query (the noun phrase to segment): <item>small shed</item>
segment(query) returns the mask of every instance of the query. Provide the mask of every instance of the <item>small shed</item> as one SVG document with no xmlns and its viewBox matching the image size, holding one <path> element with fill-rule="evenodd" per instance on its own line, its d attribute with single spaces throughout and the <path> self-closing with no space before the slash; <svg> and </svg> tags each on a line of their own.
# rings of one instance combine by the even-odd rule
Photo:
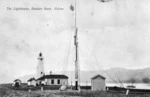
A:
<svg viewBox="0 0 150 97">
<path fill-rule="evenodd" d="M 20 79 L 16 79 L 15 81 L 14 79 L 14 83 L 13 86 L 19 87 L 21 84 L 21 80 Z"/>
<path fill-rule="evenodd" d="M 96 90 L 105 91 L 106 90 L 105 87 L 106 87 L 105 80 L 106 78 L 98 74 L 99 75 L 95 75 L 95 76 L 91 78 L 91 88 L 92 90 Z"/>
<path fill-rule="evenodd" d="M 32 86 L 36 86 L 36 79 L 33 77 L 32 79 L 31 77 L 28 81 L 28 85 Z"/>
</svg>

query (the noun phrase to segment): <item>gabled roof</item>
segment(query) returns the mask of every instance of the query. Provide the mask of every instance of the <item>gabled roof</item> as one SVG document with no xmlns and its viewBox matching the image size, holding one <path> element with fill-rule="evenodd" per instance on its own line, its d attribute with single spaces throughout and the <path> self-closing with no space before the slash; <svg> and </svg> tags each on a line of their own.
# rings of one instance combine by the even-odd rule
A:
<svg viewBox="0 0 150 97">
<path fill-rule="evenodd" d="M 101 77 L 103 79 L 107 79 L 105 77 L 99 74 L 97 75 L 96 75 L 90 79 L 94 79 L 98 77 Z"/>
<path fill-rule="evenodd" d="M 35 77 L 31 78 L 27 81 L 29 82 L 37 79 L 33 78 Z"/>
<path fill-rule="evenodd" d="M 69 78 L 65 75 L 56 75 L 50 74 L 52 75 L 44 75 L 44 76 L 37 79 L 38 80 L 43 80 L 47 78 L 52 79 L 56 79 L 54 78 L 61 79 L 67 79 Z"/>
<path fill-rule="evenodd" d="M 15 79 L 14 82 L 18 81 L 22 82 L 21 81 L 20 79 Z"/>
</svg>

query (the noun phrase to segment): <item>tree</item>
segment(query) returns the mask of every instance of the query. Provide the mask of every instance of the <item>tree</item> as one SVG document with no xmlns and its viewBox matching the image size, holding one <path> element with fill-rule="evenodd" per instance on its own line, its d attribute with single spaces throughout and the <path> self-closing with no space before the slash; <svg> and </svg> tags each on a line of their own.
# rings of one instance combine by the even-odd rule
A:
<svg viewBox="0 0 150 97">
<path fill-rule="evenodd" d="M 136 81 L 136 79 L 132 77 L 127 80 L 128 83 L 132 83 L 132 86 Z"/>
<path fill-rule="evenodd" d="M 141 80 L 145 83 L 149 83 L 150 81 L 150 79 L 146 77 L 145 77 Z"/>
</svg>

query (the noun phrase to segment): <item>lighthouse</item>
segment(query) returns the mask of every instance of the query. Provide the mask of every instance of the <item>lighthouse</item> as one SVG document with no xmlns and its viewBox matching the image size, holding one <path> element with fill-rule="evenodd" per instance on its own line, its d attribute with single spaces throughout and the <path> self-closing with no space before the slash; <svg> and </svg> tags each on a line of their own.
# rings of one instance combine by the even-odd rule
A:
<svg viewBox="0 0 150 97">
<path fill-rule="evenodd" d="M 43 76 L 44 74 L 44 65 L 43 61 L 44 59 L 41 52 L 40 52 L 38 57 L 38 61 L 37 72 L 37 78 L 39 78 Z"/>
</svg>

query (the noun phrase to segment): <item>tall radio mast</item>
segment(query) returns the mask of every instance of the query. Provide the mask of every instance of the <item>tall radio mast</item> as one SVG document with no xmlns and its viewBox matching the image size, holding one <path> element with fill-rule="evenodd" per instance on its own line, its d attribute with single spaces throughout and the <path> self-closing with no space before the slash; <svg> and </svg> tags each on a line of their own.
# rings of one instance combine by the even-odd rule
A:
<svg viewBox="0 0 150 97">
<path fill-rule="evenodd" d="M 75 10 L 74 13 L 74 29 L 75 33 L 74 38 L 75 52 L 75 89 L 78 90 L 79 88 L 79 63 L 78 50 L 78 31 L 77 24 L 77 20 L 76 15 L 77 17 L 77 13 L 76 10 L 77 12 L 76 8 L 77 10 L 76 5 L 76 0 L 75 1 L 74 3 L 75 9 L 71 4 L 70 8 L 72 11 Z"/>
</svg>

